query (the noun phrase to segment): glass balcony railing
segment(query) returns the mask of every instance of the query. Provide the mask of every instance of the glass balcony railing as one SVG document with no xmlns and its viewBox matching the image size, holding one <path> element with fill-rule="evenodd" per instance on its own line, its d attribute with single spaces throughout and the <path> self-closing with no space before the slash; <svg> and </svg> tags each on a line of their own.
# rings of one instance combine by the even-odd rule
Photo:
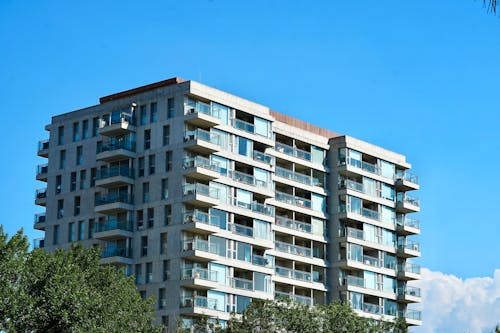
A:
<svg viewBox="0 0 500 333">
<path fill-rule="evenodd" d="M 136 148 L 136 144 L 135 140 L 134 140 L 128 138 L 124 139 L 121 139 L 116 141 L 112 141 L 110 142 L 97 145 L 96 153 L 98 154 L 104 152 L 113 151 L 117 150 L 122 149 L 133 152 L 135 152 Z"/>
<path fill-rule="evenodd" d="M 279 241 L 275 241 L 275 249 L 281 252 L 307 257 L 312 257 L 312 252 L 311 248 L 307 248 L 302 246 L 295 245 Z"/>
<path fill-rule="evenodd" d="M 105 179 L 118 176 L 128 177 L 129 178 L 134 179 L 135 177 L 134 169 L 133 168 L 125 167 L 111 167 L 105 169 L 97 170 L 96 175 L 96 180 Z"/>
<path fill-rule="evenodd" d="M 183 223 L 199 222 L 204 224 L 216 226 L 220 226 L 220 220 L 219 216 L 215 216 L 211 215 L 208 213 L 200 211 L 196 209 L 194 210 L 185 212 L 184 214 Z"/>
<path fill-rule="evenodd" d="M 416 274 L 420 274 L 421 270 L 421 268 L 419 265 L 411 263 L 406 263 L 404 264 L 398 264 L 397 267 L 399 272 L 406 272 Z"/>
<path fill-rule="evenodd" d="M 220 137 L 219 135 L 199 128 L 196 128 L 198 129 L 187 131 L 185 132 L 184 139 L 186 141 L 196 140 L 200 140 L 208 142 L 220 146 L 221 142 Z"/>
<path fill-rule="evenodd" d="M 208 185 L 203 184 L 199 183 L 189 184 L 189 183 L 184 185 L 183 192 L 184 195 L 201 195 L 213 198 L 214 199 L 219 199 L 219 191 L 217 188 L 211 187 Z"/>
<path fill-rule="evenodd" d="M 35 199 L 43 199 L 47 197 L 47 188 L 40 188 L 42 189 L 37 189 L 35 192 Z"/>
<path fill-rule="evenodd" d="M 39 152 L 41 151 L 48 150 L 49 148 L 49 140 L 47 139 L 45 140 L 40 140 L 38 143 L 38 148 L 37 148 Z"/>
<path fill-rule="evenodd" d="M 323 187 L 319 179 L 317 178 L 311 177 L 311 176 L 292 171 L 285 168 L 280 167 L 276 166 L 275 171 L 276 176 L 287 179 L 295 181 L 306 185 Z"/>
<path fill-rule="evenodd" d="M 291 293 L 282 292 L 278 291 L 275 291 L 275 297 L 278 298 L 287 298 L 291 299 L 296 302 L 299 303 L 307 305 L 312 305 L 313 299 L 310 297 L 299 295 L 294 295 Z"/>
<path fill-rule="evenodd" d="M 116 256 L 130 258 L 132 257 L 132 249 L 124 246 L 122 247 L 117 247 L 111 246 L 113 247 L 103 247 L 101 250 L 101 258 L 106 258 Z"/>
<path fill-rule="evenodd" d="M 237 200 L 239 199 L 237 198 L 232 198 L 231 203 L 232 201 L 232 205 L 238 207 L 250 210 L 254 212 L 270 216 L 274 216 L 274 208 L 273 206 L 269 206 L 261 203 L 255 202 L 249 203 Z"/>
<path fill-rule="evenodd" d="M 288 268 L 276 266 L 275 269 L 276 274 L 280 276 L 303 281 L 312 281 L 312 274 L 308 272 L 290 269 Z"/>
<path fill-rule="evenodd" d="M 246 226 L 234 223 L 235 224 L 228 224 L 228 228 L 232 233 L 248 237 L 253 237 L 253 228 L 251 227 Z"/>
<path fill-rule="evenodd" d="M 229 277 L 228 280 L 228 284 L 232 287 L 238 289 L 253 291 L 254 289 L 253 281 L 241 278 L 235 277 Z"/>
<path fill-rule="evenodd" d="M 297 196 L 292 195 L 285 193 L 277 191 L 275 193 L 275 199 L 278 201 L 293 205 L 299 206 L 299 207 L 311 209 L 312 205 L 311 200 Z"/>
<path fill-rule="evenodd" d="M 119 124 L 126 124 L 135 125 L 134 119 L 131 112 L 127 110 L 128 111 L 119 110 L 121 111 L 114 111 L 110 114 L 105 117 L 102 118 L 99 124 L 99 128 L 104 128 L 112 125 Z"/>
<path fill-rule="evenodd" d="M 355 214 L 374 220 L 387 223 L 393 224 L 395 223 L 394 219 L 383 219 L 380 213 L 377 211 L 365 208 L 357 209 L 352 208 L 348 205 L 345 205 L 341 204 L 339 208 L 339 212 L 342 213 L 351 213 Z"/>
<path fill-rule="evenodd" d="M 222 172 L 222 170 L 218 162 L 212 161 L 208 158 L 207 158 L 200 156 L 196 156 L 194 157 L 188 157 L 183 160 L 183 168 L 186 169 L 195 167 L 199 167 L 220 173 Z"/>
<path fill-rule="evenodd" d="M 46 222 L 46 214 L 44 211 L 43 213 L 39 213 L 34 215 L 34 223 L 42 223 Z"/>
<path fill-rule="evenodd" d="M 217 271 L 213 271 L 205 268 L 194 267 L 196 268 L 184 268 L 182 272 L 182 279 L 191 279 L 198 278 L 204 280 L 210 281 L 217 282 Z"/>
<path fill-rule="evenodd" d="M 183 249 L 184 251 L 188 251 L 197 250 L 214 254 L 218 254 L 219 252 L 219 248 L 217 243 L 210 243 L 209 241 L 200 239 L 188 239 L 183 242 Z"/>
<path fill-rule="evenodd" d="M 131 195 L 127 194 L 111 194 L 103 197 L 97 198 L 96 198 L 95 202 L 95 206 L 97 206 L 114 203 L 120 203 L 133 204 L 133 198 Z"/>
<path fill-rule="evenodd" d="M 421 311 L 413 310 L 407 309 L 409 310 L 403 311 L 399 311 L 398 313 L 398 317 L 408 319 L 421 321 L 422 319 Z"/>
<path fill-rule="evenodd" d="M 396 222 L 398 226 L 404 226 L 411 227 L 416 229 L 420 229 L 420 225 L 419 220 L 403 216 L 399 216 L 396 218 Z"/>
<path fill-rule="evenodd" d="M 233 119 L 233 126 L 238 129 L 242 130 L 249 133 L 254 134 L 255 132 L 255 128 L 254 124 L 244 121 L 240 119 Z"/>
<path fill-rule="evenodd" d="M 103 232 L 113 230 L 119 230 L 132 231 L 133 229 L 133 221 L 129 220 L 118 220 L 114 218 L 111 218 L 106 221 L 101 222 L 97 224 L 96 223 L 95 232 Z"/>
<path fill-rule="evenodd" d="M 37 175 L 44 175 L 48 173 L 48 164 L 39 164 L 41 165 L 37 165 L 36 172 Z"/>
<path fill-rule="evenodd" d="M 311 153 L 294 147 L 292 147 L 282 143 L 276 142 L 275 149 L 276 151 L 295 157 L 308 161 L 311 161 Z"/>
<path fill-rule="evenodd" d="M 351 260 L 357 261 L 366 265 L 367 265 L 378 268 L 382 267 L 386 267 L 383 265 L 383 261 L 377 258 L 371 256 L 365 255 L 357 255 L 353 253 L 349 253 L 348 255 L 348 259 Z"/>
<path fill-rule="evenodd" d="M 408 239 L 405 240 L 407 241 L 402 240 L 398 240 L 398 245 L 397 243 L 398 249 L 406 249 L 414 251 L 420 252 L 420 244 L 417 242 L 412 241 Z"/>
<path fill-rule="evenodd" d="M 272 182 L 268 182 L 256 179 L 254 176 L 238 171 L 229 171 L 228 173 L 228 177 L 229 177 L 235 181 L 241 183 L 253 186 L 260 188 L 271 188 Z"/>
<path fill-rule="evenodd" d="M 397 289 L 397 293 L 400 295 L 405 295 L 417 297 L 421 297 L 421 289 L 416 287 L 406 286 L 405 288 L 401 287 Z"/>
<path fill-rule="evenodd" d="M 312 233 L 312 228 L 311 224 L 299 221 L 297 221 L 290 219 L 286 217 L 278 216 L 277 215 L 275 221 L 276 225 L 277 225 L 285 227 L 291 229 L 308 233 Z"/>
<path fill-rule="evenodd" d="M 218 304 L 219 300 L 205 297 L 206 296 L 196 296 L 194 297 L 185 297 L 181 298 L 181 306 L 182 308 L 191 307 L 199 307 L 217 310 L 218 308 L 219 310 L 219 306 Z"/>
<path fill-rule="evenodd" d="M 254 150 L 253 153 L 253 159 L 257 161 L 271 165 L 274 165 L 274 157 L 270 155 L 266 154 L 256 150 Z"/>
<path fill-rule="evenodd" d="M 419 207 L 420 205 L 419 199 L 415 197 L 413 197 L 403 192 L 398 192 L 396 198 L 397 203 L 405 203 L 413 205 Z"/>
<path fill-rule="evenodd" d="M 367 303 L 363 303 L 363 304 L 362 308 L 364 312 L 381 315 L 383 313 L 382 308 L 381 306 L 374 304 Z"/>
<path fill-rule="evenodd" d="M 267 267 L 271 267 L 273 266 L 271 261 L 266 258 L 265 257 L 253 254 L 252 257 L 252 263 L 259 266 Z"/>
<path fill-rule="evenodd" d="M 377 175 L 381 175 L 381 170 L 377 165 L 351 158 L 346 159 L 347 163 L 347 164 L 363 170 Z M 343 165 L 343 162 L 339 163 Z"/>
<path fill-rule="evenodd" d="M 414 184 L 419 184 L 418 177 L 418 176 L 407 171 L 406 171 L 402 174 L 396 174 L 396 180 L 402 180 L 407 181 Z"/>
<path fill-rule="evenodd" d="M 204 103 L 200 101 L 198 101 L 190 100 L 189 102 L 184 105 L 184 112 L 187 116 L 187 114 L 201 113 L 209 115 L 218 118 L 220 118 L 219 114 L 221 113 L 216 109 L 212 109 L 210 105 L 211 104 Z"/>
<path fill-rule="evenodd" d="M 33 248 L 36 249 L 44 248 L 44 238 L 36 238 L 38 239 L 34 239 L 34 241 Z"/>
</svg>

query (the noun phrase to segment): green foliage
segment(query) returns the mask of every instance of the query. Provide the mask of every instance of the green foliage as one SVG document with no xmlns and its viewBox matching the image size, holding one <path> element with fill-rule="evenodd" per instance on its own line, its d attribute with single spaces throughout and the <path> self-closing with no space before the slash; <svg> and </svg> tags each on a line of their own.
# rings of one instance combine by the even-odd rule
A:
<svg viewBox="0 0 500 333">
<path fill-rule="evenodd" d="M 99 248 L 84 249 L 80 246 L 76 246 L 67 251 L 59 249 L 53 253 L 47 253 L 42 250 L 28 251 L 28 241 L 21 231 L 9 239 L 0 229 L 0 331 L 13 332 L 160 332 L 160 328 L 152 324 L 152 299 L 146 302 L 142 300 L 136 290 L 131 277 L 126 277 L 123 272 L 111 266 L 99 265 Z"/>
</svg>

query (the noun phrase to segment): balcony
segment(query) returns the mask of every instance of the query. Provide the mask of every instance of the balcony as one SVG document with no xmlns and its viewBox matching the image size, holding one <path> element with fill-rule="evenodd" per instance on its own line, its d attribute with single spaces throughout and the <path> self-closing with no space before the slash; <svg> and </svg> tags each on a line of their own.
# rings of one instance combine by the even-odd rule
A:
<svg viewBox="0 0 500 333">
<path fill-rule="evenodd" d="M 193 308 L 193 312 L 197 313 L 196 308 L 210 309 L 211 310 L 220 311 L 221 305 L 222 304 L 218 304 L 218 300 L 205 297 L 206 296 L 196 296 L 194 297 L 185 297 L 181 299 L 181 302 L 180 307 L 183 308 Z M 222 307 L 226 307 L 223 303 Z"/>
<path fill-rule="evenodd" d="M 276 274 L 279 276 L 291 279 L 309 282 L 313 282 L 313 277 L 311 273 L 303 271 L 295 270 L 283 267 L 277 266 L 276 265 L 275 270 Z M 317 282 L 322 282 L 320 281 L 314 281 Z"/>
<path fill-rule="evenodd" d="M 34 241 L 33 248 L 36 249 L 41 249 L 45 247 L 44 244 L 45 246 L 44 238 L 36 238 L 38 239 L 34 239 Z"/>
<path fill-rule="evenodd" d="M 311 248 L 295 245 L 279 241 L 275 241 L 275 248 L 277 251 L 299 256 L 312 258 L 312 252 Z"/>
<path fill-rule="evenodd" d="M 382 285 L 377 283 L 372 285 L 366 282 L 364 278 L 355 276 L 347 275 L 342 282 L 342 285 L 349 287 L 360 288 L 376 291 L 395 294 L 396 292 L 395 288 L 386 288 Z"/>
<path fill-rule="evenodd" d="M 396 210 L 403 213 L 407 213 L 416 212 L 420 211 L 420 203 L 418 198 L 414 197 L 402 192 L 398 192 L 396 198 Z"/>
<path fill-rule="evenodd" d="M 211 243 L 207 240 L 197 239 L 188 239 L 183 241 L 182 248 L 184 252 L 183 257 L 193 260 L 210 261 L 219 259 L 219 248 L 217 243 Z"/>
<path fill-rule="evenodd" d="M 294 295 L 291 293 L 282 292 L 278 291 L 275 291 L 275 298 L 288 298 L 298 303 L 312 306 L 313 304 L 313 298 L 305 296 L 298 295 Z"/>
<path fill-rule="evenodd" d="M 356 262 L 362 265 L 366 265 L 375 268 L 390 268 L 395 269 L 395 265 L 393 264 L 392 266 L 386 267 L 384 264 L 383 260 L 382 260 L 378 258 L 366 255 L 356 255 L 353 253 L 348 253 L 347 258 L 348 260 Z M 353 266 L 349 263 L 348 262 L 346 266 L 350 267 Z M 361 266 L 357 268 L 361 268 L 363 266 Z"/>
<path fill-rule="evenodd" d="M 405 318 L 406 321 L 408 325 L 421 325 L 422 323 L 422 318 L 421 311 L 413 310 L 409 309 L 405 311 L 398 311 L 398 317 L 401 318 Z"/>
<path fill-rule="evenodd" d="M 286 204 L 302 208 L 308 209 L 312 209 L 312 205 L 311 200 L 297 196 L 277 191 L 275 193 L 275 200 L 279 202 L 286 203 Z"/>
<path fill-rule="evenodd" d="M 256 179 L 253 175 L 251 175 L 238 171 L 234 171 L 230 170 L 227 174 L 229 178 L 239 183 L 247 185 L 261 189 L 267 191 L 272 191 L 272 187 L 273 183 L 271 182 L 267 182 L 260 180 Z M 272 197 L 272 194 L 268 195 Z"/>
<path fill-rule="evenodd" d="M 294 230 L 310 234 L 312 234 L 312 225 L 308 223 L 303 222 L 290 219 L 288 217 L 280 216 L 276 216 L 275 223 L 276 225 L 284 227 L 288 229 Z"/>
<path fill-rule="evenodd" d="M 200 156 L 193 157 L 188 157 L 183 160 L 183 167 L 185 175 L 195 179 L 202 180 L 212 180 L 220 177 L 222 170 L 218 163 L 214 162 L 207 158 Z"/>
<path fill-rule="evenodd" d="M 217 151 L 221 149 L 221 139 L 219 135 L 202 129 L 198 128 L 194 130 L 186 131 L 184 135 L 184 141 L 186 145 L 186 149 L 193 151 L 200 154 L 209 154 Z"/>
<path fill-rule="evenodd" d="M 191 100 L 192 102 L 184 104 L 185 122 L 197 126 L 210 127 L 221 124 L 221 116 L 219 110 L 211 108 L 211 105 L 198 101 Z"/>
<path fill-rule="evenodd" d="M 37 155 L 41 157 L 48 158 L 49 150 L 49 140 L 42 140 L 38 142 Z"/>
<path fill-rule="evenodd" d="M 266 154 L 256 150 L 254 150 L 253 153 L 253 159 L 256 161 L 264 163 L 272 166 L 273 165 L 275 164 L 275 160 L 273 156 Z"/>
<path fill-rule="evenodd" d="M 280 153 L 281 153 L 294 157 L 307 161 L 311 162 L 311 153 L 294 147 L 292 147 L 282 143 L 276 142 L 275 146 L 275 150 Z"/>
<path fill-rule="evenodd" d="M 359 170 L 361 170 L 377 176 L 382 176 L 382 174 L 381 170 L 377 165 L 351 158 L 349 158 L 344 161 L 339 161 L 339 166 L 342 166 L 353 167 Z"/>
<path fill-rule="evenodd" d="M 111 246 L 107 247 L 103 247 L 101 250 L 101 257 L 100 264 L 106 264 L 119 265 L 117 266 L 132 264 L 132 249 L 128 247 L 122 246 L 114 247 L 116 246 Z"/>
<path fill-rule="evenodd" d="M 219 190 L 211 186 L 199 183 L 189 183 L 185 184 L 183 188 L 184 202 L 190 204 L 204 207 L 208 207 L 217 205 L 220 203 L 219 198 Z"/>
<path fill-rule="evenodd" d="M 346 215 L 342 218 L 347 218 L 357 222 L 361 218 L 365 218 L 373 221 L 380 222 L 385 224 L 389 224 L 393 227 L 395 223 L 394 219 L 383 219 L 382 215 L 377 211 L 372 210 L 367 208 L 362 208 L 359 210 L 354 209 L 347 205 L 341 203 L 341 205 L 339 208 L 339 213 Z"/>
<path fill-rule="evenodd" d="M 274 207 L 265 204 L 259 203 L 255 201 L 251 203 L 243 202 L 238 200 L 238 198 L 232 198 L 231 201 L 233 206 L 243 208 L 251 211 L 257 213 L 269 216 L 274 216 Z"/>
<path fill-rule="evenodd" d="M 402 257 L 419 257 L 420 255 L 420 244 L 416 242 L 407 239 L 404 241 L 398 241 L 397 248 L 397 254 Z"/>
<path fill-rule="evenodd" d="M 46 214 L 44 211 L 43 213 L 39 213 L 34 215 L 34 229 L 41 230 L 45 230 Z"/>
<path fill-rule="evenodd" d="M 421 292 L 420 288 L 407 286 L 406 287 L 402 287 L 397 289 L 397 294 L 398 301 L 406 303 L 413 303 L 420 302 L 421 300 Z"/>
<path fill-rule="evenodd" d="M 418 176 L 415 175 L 407 171 L 406 170 L 403 174 L 399 173 L 397 173 L 395 177 L 396 181 L 395 185 L 396 187 L 399 191 L 403 191 L 418 190 L 419 188 Z"/>
<path fill-rule="evenodd" d="M 309 186 L 315 186 L 324 189 L 324 186 L 318 178 L 312 177 L 311 176 L 292 171 L 288 169 L 276 166 L 275 171 L 275 176 L 302 184 Z"/>
<path fill-rule="evenodd" d="M 413 280 L 420 279 L 420 274 L 421 268 L 419 265 L 411 263 L 406 263 L 402 264 L 398 264 L 397 267 L 397 275 L 398 279 L 407 280 Z"/>
<path fill-rule="evenodd" d="M 109 162 L 126 159 L 133 158 L 135 157 L 136 144 L 134 140 L 128 139 L 124 139 L 122 140 L 114 141 L 107 143 L 103 143 L 102 145 L 98 145 L 96 151 L 96 159 L 104 161 Z"/>
<path fill-rule="evenodd" d="M 217 288 L 218 284 L 218 280 L 217 271 L 213 271 L 205 268 L 194 267 L 192 268 L 184 268 L 182 271 L 182 278 L 181 285 L 188 286 L 192 288 L 201 289 L 210 289 Z"/>
<path fill-rule="evenodd" d="M 250 291 L 254 291 L 254 287 L 253 282 L 254 281 L 236 277 L 229 277 L 228 280 L 228 285 L 233 288 Z"/>
<path fill-rule="evenodd" d="M 112 167 L 104 169 L 97 170 L 95 181 L 95 186 L 110 188 L 127 185 L 133 185 L 135 176 L 134 169 L 127 167 Z"/>
<path fill-rule="evenodd" d="M 96 198 L 95 203 L 95 207 L 94 209 L 96 213 L 106 214 L 110 215 L 114 215 L 121 212 L 125 212 L 133 210 L 134 206 L 133 205 L 133 197 L 128 194 L 112 194 L 100 198 Z"/>
<path fill-rule="evenodd" d="M 101 119 L 99 126 L 98 133 L 104 136 L 114 137 L 128 134 L 131 132 L 135 132 L 136 130 L 135 124 L 131 112 L 115 111 L 107 117 Z"/>
<path fill-rule="evenodd" d="M 183 222 L 186 226 L 185 230 L 191 231 L 202 234 L 210 234 L 220 232 L 220 222 L 218 216 L 212 216 L 205 212 L 200 211 L 196 209 L 191 211 L 185 212 L 183 218 Z"/>
<path fill-rule="evenodd" d="M 40 188 L 42 189 L 37 189 L 35 192 L 35 204 L 41 206 L 45 207 L 46 206 L 47 198 L 47 188 Z"/>
<path fill-rule="evenodd" d="M 410 218 L 406 216 L 398 216 L 396 219 L 396 231 L 400 234 L 405 235 L 416 234 L 420 234 L 420 224 L 419 220 Z"/>
<path fill-rule="evenodd" d="M 118 220 L 114 218 L 108 218 L 108 220 L 103 222 L 97 223 L 95 231 L 94 238 L 108 241 L 121 239 L 126 238 L 133 238 L 133 221 L 127 220 Z"/>
<path fill-rule="evenodd" d="M 48 164 L 41 164 L 37 166 L 36 173 L 36 180 L 41 181 L 47 182 L 48 172 Z"/>
</svg>

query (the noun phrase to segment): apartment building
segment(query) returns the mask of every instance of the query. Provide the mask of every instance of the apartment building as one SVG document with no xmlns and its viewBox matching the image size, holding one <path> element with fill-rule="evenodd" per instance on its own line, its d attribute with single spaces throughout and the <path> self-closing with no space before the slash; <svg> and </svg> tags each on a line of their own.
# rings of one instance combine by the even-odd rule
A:
<svg viewBox="0 0 500 333">
<path fill-rule="evenodd" d="M 340 299 L 349 302 L 360 315 L 384 320 L 405 317 L 409 325 L 420 325 L 420 312 L 411 309 L 412 303 L 420 302 L 420 289 L 411 286 L 411 281 L 419 278 L 421 268 L 411 261 L 420 255 L 419 244 L 410 239 L 420 232 L 419 223 L 411 214 L 419 211 L 419 201 L 409 193 L 419 189 L 417 177 L 410 173 L 411 166 L 404 156 L 345 135 L 340 135 L 271 110 L 267 107 L 193 81 L 174 78 L 100 98 L 98 105 L 55 116 L 46 128 L 50 139 L 39 142 L 38 156 L 48 158 L 48 162 L 37 167 L 36 179 L 46 184 L 36 192 L 35 204 L 46 209 L 35 216 L 34 228 L 45 232 L 45 237 L 35 241 L 35 247 L 42 247 L 49 251 L 79 242 L 87 246 L 98 244 L 102 247 L 102 263 L 124 267 L 126 274 L 134 275 L 139 293 L 144 297 L 156 296 L 156 319 L 173 328 L 179 318 L 188 325 L 203 315 L 227 321 L 231 312 L 241 312 L 252 300 L 288 297 L 305 304 L 315 305 Z"/>
</svg>

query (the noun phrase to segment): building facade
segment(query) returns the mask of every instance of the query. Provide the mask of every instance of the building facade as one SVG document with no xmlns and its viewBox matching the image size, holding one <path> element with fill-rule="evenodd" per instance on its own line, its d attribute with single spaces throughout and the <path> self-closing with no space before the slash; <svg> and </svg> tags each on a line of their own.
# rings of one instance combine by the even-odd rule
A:
<svg viewBox="0 0 500 333">
<path fill-rule="evenodd" d="M 404 156 L 345 135 L 340 135 L 271 110 L 267 107 L 195 82 L 174 78 L 101 98 L 99 105 L 55 116 L 46 128 L 50 138 L 39 143 L 38 156 L 48 158 L 48 163 L 37 166 L 36 178 L 47 186 L 36 191 L 35 204 L 46 208 L 44 212 L 36 214 L 34 227 L 45 232 L 45 237 L 35 241 L 35 247 L 43 247 L 48 251 L 80 242 L 87 246 L 98 244 L 102 247 L 102 263 L 123 266 L 127 274 L 134 275 L 138 289 L 143 297 L 156 296 L 156 317 L 173 328 L 180 317 L 187 325 L 201 315 L 227 320 L 232 312 L 242 311 L 254 299 L 289 297 L 298 302 L 313 305 L 341 299 L 347 301 L 361 316 L 389 320 L 404 316 L 410 326 L 421 324 L 420 312 L 411 310 L 411 304 L 420 301 L 420 289 L 411 286 L 411 281 L 419 278 L 420 268 L 411 261 L 420 255 L 419 244 L 410 239 L 420 233 L 419 222 L 410 216 L 419 210 L 419 201 L 408 193 L 419 189 L 417 177 L 410 173 L 411 166 Z"/>
</svg>

